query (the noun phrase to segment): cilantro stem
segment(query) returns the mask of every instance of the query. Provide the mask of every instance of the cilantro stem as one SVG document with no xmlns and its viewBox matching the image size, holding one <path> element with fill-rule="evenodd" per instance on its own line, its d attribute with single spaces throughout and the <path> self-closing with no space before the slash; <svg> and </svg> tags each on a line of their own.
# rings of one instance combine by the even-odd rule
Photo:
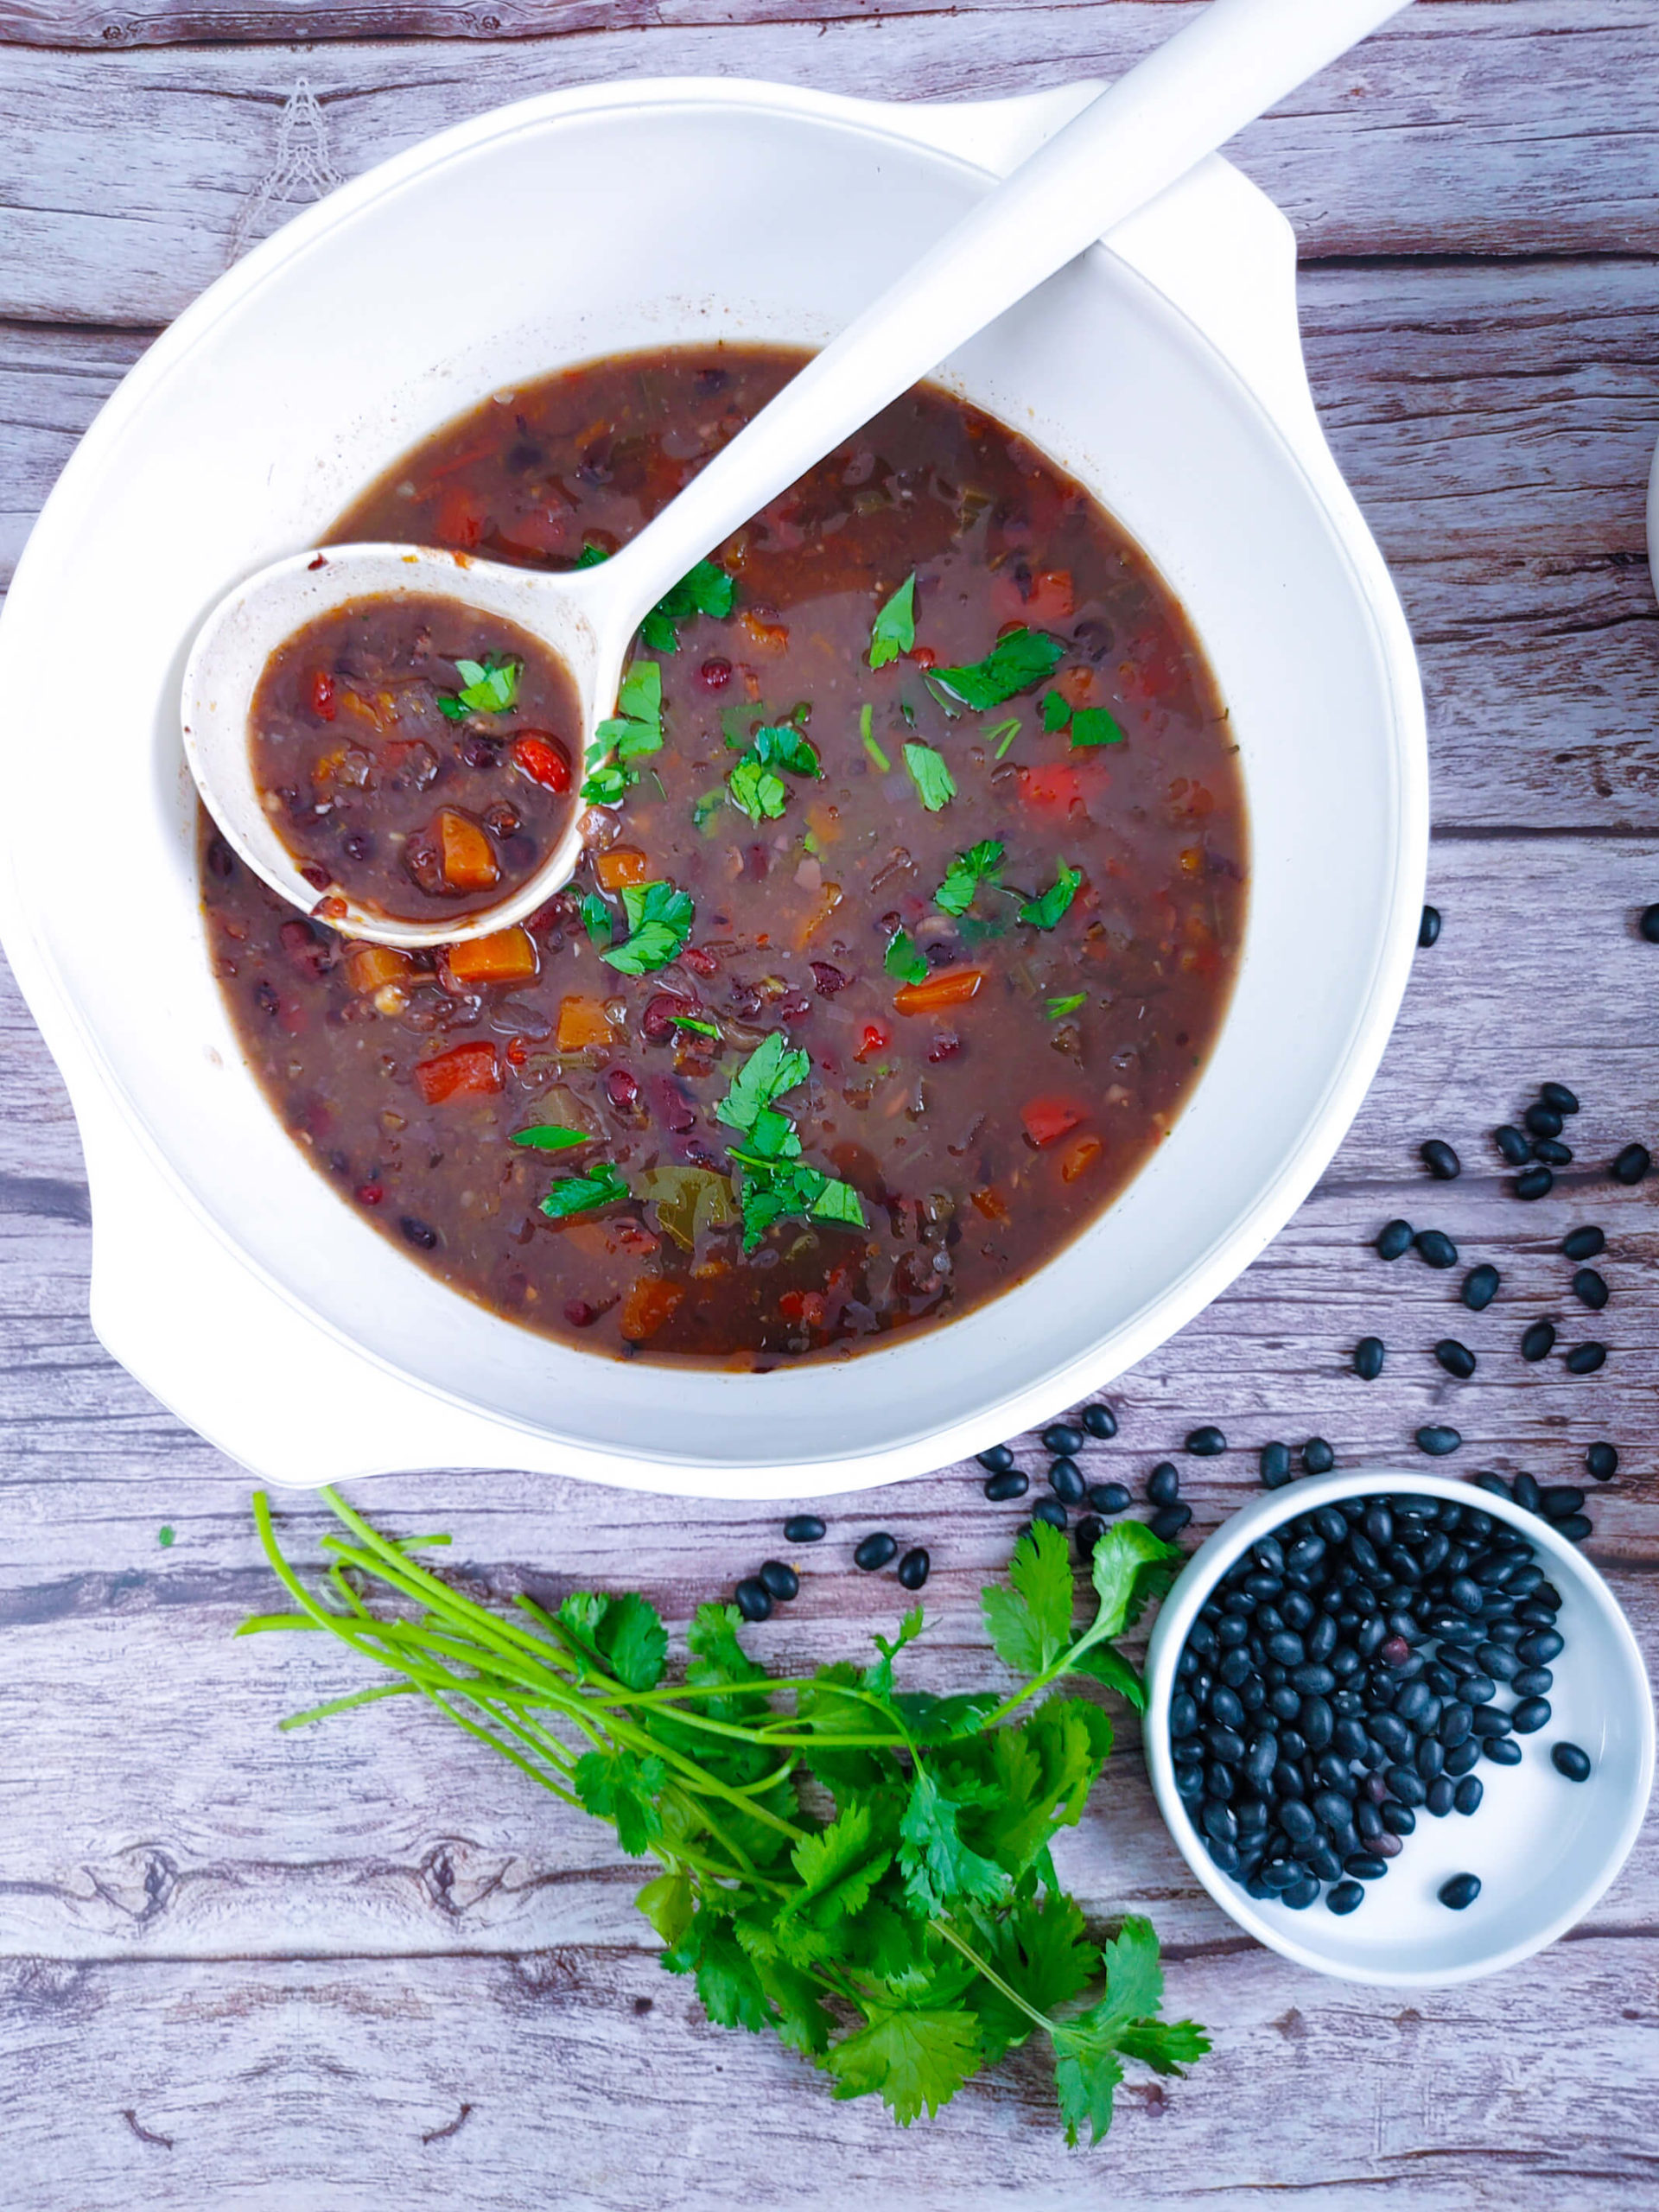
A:
<svg viewBox="0 0 1659 2212">
<path fill-rule="evenodd" d="M 931 1923 L 950 1945 L 1011 2003 L 1036 2025 L 1051 2036 L 1054 2033 L 1054 2024 L 1048 2016 L 1034 2007 L 1008 1983 L 961 1936 L 949 1922 L 942 1918 L 934 1918 Z"/>
</svg>

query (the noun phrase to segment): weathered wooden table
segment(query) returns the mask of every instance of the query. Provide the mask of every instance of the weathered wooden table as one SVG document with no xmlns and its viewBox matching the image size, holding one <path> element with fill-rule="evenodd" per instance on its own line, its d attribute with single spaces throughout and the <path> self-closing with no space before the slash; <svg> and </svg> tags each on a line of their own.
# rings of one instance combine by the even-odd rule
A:
<svg viewBox="0 0 1659 2212">
<path fill-rule="evenodd" d="M 1168 1943 L 1173 2004 L 1212 2025 L 1217 2052 L 1187 2083 L 1131 2088 L 1103 2152 L 1065 2153 L 1033 2058 L 969 2089 L 937 2123 L 901 2133 L 772 2045 L 705 2024 L 685 1984 L 664 1976 L 605 1838 L 412 1708 L 280 1738 L 277 1715 L 346 1684 L 342 1654 L 228 1633 L 270 1590 L 253 1547 L 245 1481 L 108 1361 L 88 1330 L 86 1198 L 73 1125 L 52 1065 L 10 985 L 0 996 L 0 2203 L 45 2212 L 105 2207 L 713 2209 L 741 2204 L 939 2208 L 1253 2203 L 1594 2206 L 1659 2202 L 1659 1855 L 1655 1827 L 1591 1919 L 1546 1956 L 1489 1984 L 1403 1999 L 1306 1975 L 1243 1939 L 1195 1887 L 1157 1818 L 1130 1731 L 1065 1859 L 1091 1908 L 1151 1910 Z M 1643 486 L 1659 421 L 1659 14 L 1652 0 L 1426 1 L 1244 137 L 1239 156 L 1297 222 L 1313 381 L 1338 452 L 1400 579 L 1427 681 L 1435 781 L 1431 895 L 1445 911 L 1373 1094 L 1322 1187 L 1235 1289 L 1116 1389 L 1122 1430 L 1090 1463 L 1135 1481 L 1198 1420 L 1219 1420 L 1236 1448 L 1188 1475 L 1199 1532 L 1249 1491 L 1262 1440 L 1327 1435 L 1344 1465 L 1400 1456 L 1417 1425 L 1454 1407 L 1467 1466 L 1577 1480 L 1585 1443 L 1608 1435 L 1624 1453 L 1589 1546 L 1659 1656 L 1658 1179 L 1621 1191 L 1600 1166 L 1630 1137 L 1659 1145 L 1659 952 L 1636 936 L 1635 910 L 1659 896 L 1659 626 L 1642 542 Z M 903 0 L 502 0 L 486 15 L 423 0 L 144 0 L 114 16 L 94 0 L 0 0 L 0 559 L 8 569 L 74 439 L 155 331 L 295 203 L 450 121 L 539 89 L 604 77 L 711 71 L 931 99 L 988 95 L 1116 71 L 1169 29 L 1185 5 Z M 675 1621 L 777 1547 L 777 1516 L 499 1475 L 388 1480 L 367 1503 L 403 1526 L 446 1524 L 481 1572 L 641 1585 Z M 1006 1558 L 1010 1526 L 961 1467 L 843 1510 L 768 1649 L 793 1662 L 856 1653 L 897 1593 L 846 1570 L 850 1541 L 878 1522 L 933 1550 L 924 1679 L 966 1685 L 988 1672 L 975 1593 Z M 1510 1198 L 1484 1135 L 1548 1077 L 1581 1093 L 1580 1161 L 1540 1205 Z M 1441 1221 L 1505 1272 L 1505 1297 L 1476 1321 L 1415 1262 L 1383 1270 L 1365 1242 L 1398 1211 Z M 1586 1217 L 1608 1228 L 1606 1325 L 1565 1308 L 1558 1238 Z M 1515 1357 L 1522 1322 L 1542 1312 L 1615 1346 L 1592 1380 Z M 1476 1382 L 1454 1385 L 1427 1357 L 1452 1313 L 1484 1358 Z M 1427 1185 L 1414 1148 L 1430 1133 L 1450 1137 L 1468 1165 L 1454 1189 Z M 1351 1376 L 1351 1344 L 1374 1328 L 1394 1351 L 1381 1382 Z M 143 926 L 120 923 L 111 948 L 143 992 Z M 288 1515 L 302 1550 L 321 1517 L 301 1504 Z"/>
</svg>

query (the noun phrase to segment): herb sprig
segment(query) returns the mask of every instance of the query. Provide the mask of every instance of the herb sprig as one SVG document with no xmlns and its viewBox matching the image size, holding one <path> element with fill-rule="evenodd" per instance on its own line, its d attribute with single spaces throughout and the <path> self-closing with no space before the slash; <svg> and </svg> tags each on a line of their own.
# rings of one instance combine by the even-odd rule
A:
<svg viewBox="0 0 1659 2212">
<path fill-rule="evenodd" d="M 990 652 L 976 663 L 938 668 L 926 679 L 936 697 L 949 709 L 988 709 L 1048 678 L 1065 655 L 1065 646 L 1046 633 L 1020 626 L 999 639 Z"/>
<path fill-rule="evenodd" d="M 1210 2049 L 1200 2027 L 1161 2018 L 1162 1973 L 1151 1923 L 1133 1916 L 1099 1948 L 1056 1874 L 1050 1847 L 1077 1821 L 1113 1741 L 1110 1719 L 1090 1700 L 1052 1692 L 1068 1676 L 1086 1675 L 1141 1702 L 1141 1677 L 1114 1642 L 1171 1580 L 1179 1554 L 1137 1522 L 1104 1530 L 1092 1557 L 1093 1617 L 1079 1630 L 1065 1536 L 1039 1522 L 1016 1544 L 1009 1588 L 988 1588 L 982 1600 L 993 1648 L 1019 1677 L 1012 1691 L 940 1696 L 895 1688 L 895 1662 L 925 1627 L 918 1607 L 862 1670 L 842 1662 L 802 1677 L 774 1679 L 743 1648 L 734 1607 L 704 1604 L 687 1632 L 688 1664 L 671 1681 L 664 1624 L 643 1596 L 574 1592 L 553 1613 L 522 1594 L 509 1614 L 462 1596 L 414 1555 L 446 1537 L 388 1538 L 331 1489 L 321 1491 L 343 1531 L 324 1536 L 325 1586 L 314 1591 L 283 1555 L 264 1492 L 252 1501 L 261 1545 L 296 1610 L 254 1617 L 238 1631 L 326 1633 L 390 1675 L 284 1721 L 294 1728 L 392 1696 L 417 1695 L 559 1800 L 612 1824 L 625 1853 L 659 1864 L 635 1901 L 664 1942 L 663 1966 L 693 1976 L 704 2010 L 717 2024 L 771 2032 L 831 2076 L 837 2098 L 878 2094 L 902 2125 L 941 2108 L 969 2078 L 1037 2036 L 1048 2044 L 1066 2141 L 1103 2139 L 1127 2059 L 1176 2075 Z"/>
<path fill-rule="evenodd" d="M 618 806 L 639 775 L 634 761 L 661 750 L 664 742 L 661 671 L 658 662 L 641 658 L 630 664 L 619 690 L 618 714 L 599 723 L 588 749 L 587 766 L 589 772 L 581 795 L 593 804 Z"/>
<path fill-rule="evenodd" d="M 457 694 L 439 694 L 436 703 L 446 719 L 461 721 L 472 713 L 505 714 L 515 705 L 523 663 L 509 658 L 488 655 L 482 663 L 467 658 L 456 659 L 455 667 L 463 682 Z"/>
<path fill-rule="evenodd" d="M 740 1173 L 745 1251 L 753 1251 L 777 1219 L 796 1217 L 862 1228 L 866 1221 L 856 1190 L 801 1160 L 802 1142 L 791 1116 L 775 1102 L 805 1081 L 811 1065 L 805 1051 L 789 1047 L 781 1032 L 766 1035 L 734 1074 L 727 1093 L 715 1108 L 716 1118 L 744 1140 L 728 1148 Z"/>
</svg>

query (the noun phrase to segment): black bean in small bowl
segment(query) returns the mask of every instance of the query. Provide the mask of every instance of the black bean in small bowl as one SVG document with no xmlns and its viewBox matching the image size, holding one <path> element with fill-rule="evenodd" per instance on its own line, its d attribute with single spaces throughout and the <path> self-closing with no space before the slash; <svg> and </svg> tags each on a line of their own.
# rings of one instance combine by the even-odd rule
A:
<svg viewBox="0 0 1659 2212">
<path fill-rule="evenodd" d="M 1262 1494 L 1225 1523 L 1194 1554 L 1161 1607 L 1147 1652 L 1144 1751 L 1161 1812 L 1192 1871 L 1223 1910 L 1260 1941 L 1302 1965 L 1351 1980 L 1395 1986 L 1442 1986 L 1499 1971 L 1554 1942 L 1594 1905 L 1630 1853 L 1647 1804 L 1655 1763 L 1652 1702 L 1639 1650 L 1617 1601 L 1580 1550 L 1548 1520 L 1465 1479 L 1439 1473 L 1345 1470 Z M 1535 1690 L 1519 1728 L 1510 1715 L 1517 1674 Z"/>
</svg>

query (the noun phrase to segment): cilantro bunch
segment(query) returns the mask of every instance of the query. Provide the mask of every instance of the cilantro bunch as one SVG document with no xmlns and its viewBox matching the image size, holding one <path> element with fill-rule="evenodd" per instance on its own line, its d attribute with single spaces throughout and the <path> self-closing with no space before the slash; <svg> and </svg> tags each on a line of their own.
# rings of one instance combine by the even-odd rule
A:
<svg viewBox="0 0 1659 2212">
<path fill-rule="evenodd" d="M 895 1662 L 924 1628 L 918 1607 L 862 1670 L 843 1662 L 796 1679 L 773 1679 L 742 1647 L 734 1606 L 703 1605 L 688 1632 L 688 1663 L 671 1680 L 664 1625 L 641 1595 L 572 1594 L 552 1614 L 522 1594 L 508 1615 L 463 1598 L 413 1555 L 445 1538 L 389 1539 L 325 1488 L 344 1533 L 322 1539 L 329 1561 L 322 1592 L 308 1588 L 280 1550 L 264 1494 L 253 1504 L 265 1555 L 298 1610 L 247 1620 L 240 1631 L 326 1632 L 391 1675 L 283 1723 L 291 1728 L 393 1695 L 418 1695 L 563 1802 L 611 1823 L 624 1853 L 659 1864 L 636 1901 L 664 1942 L 664 1967 L 694 1977 L 702 2006 L 717 2024 L 771 2032 L 831 2076 L 837 2098 L 877 2094 L 902 2124 L 940 2108 L 969 2077 L 1036 2037 L 1048 2048 L 1067 2142 L 1105 2136 L 1126 2061 L 1176 2074 L 1210 2048 L 1198 2026 L 1161 2018 L 1162 1975 L 1151 1924 L 1134 1916 L 1101 1948 L 1057 1877 L 1050 1847 L 1078 1821 L 1113 1738 L 1100 1707 L 1056 1686 L 1081 1675 L 1141 1704 L 1141 1678 L 1112 1642 L 1169 1583 L 1179 1554 L 1137 1522 L 1105 1530 L 1092 1557 L 1093 1618 L 1074 1629 L 1074 1586 L 1064 1536 L 1039 1522 L 1017 1543 L 1008 1586 L 983 1592 L 985 1621 L 996 1654 L 1020 1677 L 1013 1690 L 942 1697 L 896 1687 Z M 396 1610 L 371 1610 L 369 1594 L 397 1600 Z"/>
<path fill-rule="evenodd" d="M 715 1114 L 743 1140 L 728 1147 L 740 1174 L 745 1252 L 753 1250 L 776 1220 L 796 1217 L 861 1228 L 866 1224 L 861 1203 L 854 1187 L 801 1160 L 802 1141 L 791 1116 L 775 1102 L 806 1080 L 811 1064 L 804 1050 L 789 1047 L 782 1033 L 770 1033 L 738 1070 Z"/>
</svg>

